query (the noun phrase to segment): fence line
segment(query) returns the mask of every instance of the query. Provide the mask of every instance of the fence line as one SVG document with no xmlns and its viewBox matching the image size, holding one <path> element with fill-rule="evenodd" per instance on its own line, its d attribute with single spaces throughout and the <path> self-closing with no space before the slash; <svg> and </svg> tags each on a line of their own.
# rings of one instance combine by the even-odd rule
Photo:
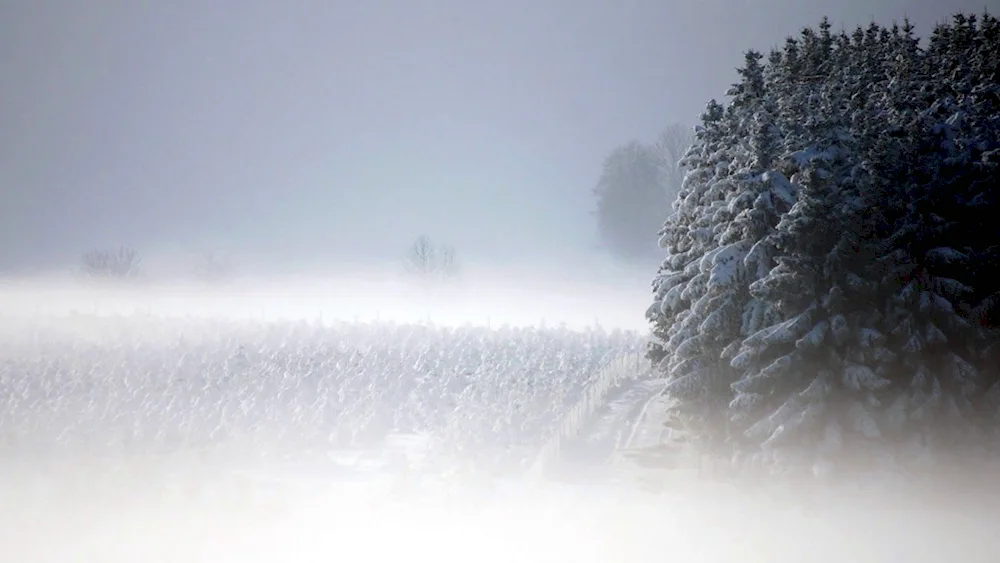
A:
<svg viewBox="0 0 1000 563">
<path fill-rule="evenodd" d="M 593 382 L 584 391 L 581 398 L 564 416 L 553 436 L 545 442 L 529 471 L 529 475 L 537 478 L 542 475 L 546 467 L 560 452 L 564 441 L 579 432 L 588 419 L 604 401 L 609 391 L 618 384 L 627 379 L 637 379 L 649 367 L 641 352 L 636 351 L 616 357 L 599 370 Z"/>
</svg>

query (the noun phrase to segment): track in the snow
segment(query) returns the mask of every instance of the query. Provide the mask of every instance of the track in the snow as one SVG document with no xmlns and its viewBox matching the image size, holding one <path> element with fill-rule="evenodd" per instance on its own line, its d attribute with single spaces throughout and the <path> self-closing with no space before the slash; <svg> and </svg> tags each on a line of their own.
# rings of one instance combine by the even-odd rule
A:
<svg viewBox="0 0 1000 563">
<path fill-rule="evenodd" d="M 541 462 L 544 466 L 540 468 L 542 474 L 563 477 L 578 474 L 582 470 L 588 474 L 607 468 L 618 450 L 625 448 L 641 422 L 646 408 L 654 398 L 659 397 L 665 386 L 665 380 L 652 378 L 651 370 L 645 368 L 624 377 L 617 377 L 617 382 L 611 386 L 601 398 L 584 410 L 583 415 L 570 431 L 559 437 L 557 451 Z"/>
</svg>

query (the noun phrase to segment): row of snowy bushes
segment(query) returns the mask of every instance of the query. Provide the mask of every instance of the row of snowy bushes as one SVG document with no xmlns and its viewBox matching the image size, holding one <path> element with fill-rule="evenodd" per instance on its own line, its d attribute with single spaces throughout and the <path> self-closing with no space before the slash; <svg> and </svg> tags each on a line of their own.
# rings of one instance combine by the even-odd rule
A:
<svg viewBox="0 0 1000 563">
<path fill-rule="evenodd" d="M 61 318 L 0 322 L 0 427 L 7 451 L 54 450 L 119 451 L 163 451 L 237 444 L 262 450 L 376 446 L 392 433 L 425 433 L 454 450 L 493 451 L 511 462 L 534 454 L 602 366 L 622 355 L 642 349 L 639 335 L 620 331 L 525 328 L 445 328 L 426 325 L 228 321 L 139 316 L 104 317 L 77 315 Z"/>
</svg>

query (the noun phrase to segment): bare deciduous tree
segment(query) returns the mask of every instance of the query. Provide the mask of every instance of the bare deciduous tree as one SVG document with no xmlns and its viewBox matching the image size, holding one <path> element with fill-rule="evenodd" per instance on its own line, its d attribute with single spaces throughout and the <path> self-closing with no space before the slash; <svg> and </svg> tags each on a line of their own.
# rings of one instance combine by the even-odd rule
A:
<svg viewBox="0 0 1000 563">
<path fill-rule="evenodd" d="M 432 272 L 434 268 L 434 249 L 433 244 L 427 236 L 419 236 L 411 246 L 407 254 L 404 266 L 409 273 L 416 275 L 426 275 Z"/>
<path fill-rule="evenodd" d="M 141 274 L 141 258 L 136 250 L 122 246 L 116 250 L 93 250 L 84 254 L 81 259 L 80 270 L 83 275 L 94 278 L 123 279 L 135 279 Z"/>
<path fill-rule="evenodd" d="M 457 275 L 458 271 L 458 266 L 456 260 L 454 247 L 448 246 L 443 246 L 438 249 L 438 269 L 441 274 L 447 277 L 453 277 Z"/>
<path fill-rule="evenodd" d="M 656 147 L 662 159 L 661 167 L 664 186 L 668 194 L 668 198 L 671 202 L 675 199 L 681 188 L 685 171 L 680 165 L 680 161 L 694 142 L 694 133 L 692 128 L 678 124 L 674 124 L 665 128 L 657 140 Z"/>
<path fill-rule="evenodd" d="M 411 245 L 405 259 L 404 267 L 408 273 L 423 280 L 442 280 L 455 277 L 458 271 L 454 247 L 445 245 L 436 246 L 429 237 L 422 235 Z"/>
<path fill-rule="evenodd" d="M 207 251 L 199 254 L 196 258 L 193 269 L 195 277 L 202 281 L 213 282 L 217 282 L 222 281 L 231 277 L 233 273 L 233 269 L 229 261 L 221 257 L 217 254 L 211 251 Z"/>
</svg>

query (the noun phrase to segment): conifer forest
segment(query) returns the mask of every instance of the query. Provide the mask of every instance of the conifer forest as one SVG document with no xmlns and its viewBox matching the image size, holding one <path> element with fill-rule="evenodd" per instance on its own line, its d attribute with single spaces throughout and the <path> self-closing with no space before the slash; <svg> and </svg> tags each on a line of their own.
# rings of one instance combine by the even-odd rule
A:
<svg viewBox="0 0 1000 563">
<path fill-rule="evenodd" d="M 677 418 L 696 444 L 737 466 L 819 474 L 891 467 L 915 468 L 941 456 L 963 456 L 997 447 L 1000 433 L 1000 191 L 1000 23 L 994 16 L 957 15 L 922 41 L 909 23 L 835 31 L 826 19 L 768 53 L 748 51 L 725 103 L 709 102 L 696 129 L 696 139 L 680 163 L 687 171 L 680 193 L 659 235 L 666 256 L 653 282 L 654 300 L 647 313 L 655 334 L 647 354 L 670 380 L 667 393 L 678 399 Z"/>
</svg>

